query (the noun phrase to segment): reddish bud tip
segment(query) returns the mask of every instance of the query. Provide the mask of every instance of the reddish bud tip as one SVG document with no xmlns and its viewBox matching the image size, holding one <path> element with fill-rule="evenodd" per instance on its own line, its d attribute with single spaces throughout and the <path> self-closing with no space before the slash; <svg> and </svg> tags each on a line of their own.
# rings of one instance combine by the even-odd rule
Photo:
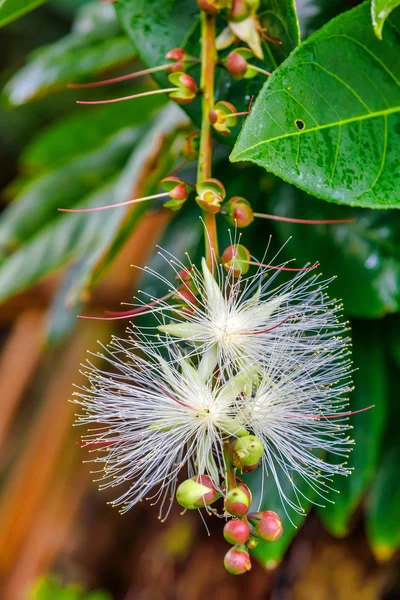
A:
<svg viewBox="0 0 400 600">
<path fill-rule="evenodd" d="M 187 104 L 193 101 L 196 95 L 197 90 L 197 86 L 195 80 L 189 75 L 183 72 L 172 72 L 168 77 L 169 81 L 178 88 L 169 94 L 170 98 L 179 104 Z"/>
<path fill-rule="evenodd" d="M 213 108 L 212 108 L 209 113 L 209 119 L 211 124 L 214 125 L 218 120 L 218 115 L 217 111 Z"/>
<path fill-rule="evenodd" d="M 215 15 L 219 13 L 222 9 L 227 8 L 231 0 L 197 0 L 198 6 L 200 10 L 206 13 L 211 15 Z"/>
<path fill-rule="evenodd" d="M 186 51 L 181 48 L 174 48 L 172 49 L 166 53 L 165 57 L 167 60 L 178 61 L 183 61 L 186 55 Z"/>
<path fill-rule="evenodd" d="M 249 554 L 246 546 L 242 545 L 237 545 L 230 549 L 226 554 L 224 560 L 224 565 L 228 572 L 235 575 L 239 575 L 245 573 L 251 569 L 251 563 Z"/>
<path fill-rule="evenodd" d="M 272 511 L 260 511 L 262 512 L 252 513 L 248 515 L 249 520 L 252 524 L 254 526 L 256 535 L 262 540 L 272 542 L 278 540 L 281 536 L 283 532 L 282 522 L 278 514 Z"/>
<path fill-rule="evenodd" d="M 247 60 L 238 53 L 233 50 L 228 56 L 226 60 L 226 67 L 231 76 L 235 79 L 240 79 L 244 77 L 247 71 L 248 67 Z"/>
<path fill-rule="evenodd" d="M 179 210 L 187 199 L 189 195 L 193 189 L 193 186 L 174 176 L 170 176 L 163 179 L 161 183 L 164 189 L 168 193 L 171 198 L 172 199 L 164 203 L 164 206 L 174 211 Z"/>
<path fill-rule="evenodd" d="M 251 224 L 254 220 L 254 214 L 251 206 L 248 200 L 242 197 L 237 196 L 231 198 L 224 206 L 224 212 L 229 223 L 239 228 L 244 228 Z"/>
<path fill-rule="evenodd" d="M 248 540 L 250 536 L 250 528 L 247 522 L 239 520 L 234 520 L 232 519 L 227 522 L 224 527 L 223 532 L 224 537 L 226 541 L 233 545 L 238 544 L 245 544 Z"/>
</svg>

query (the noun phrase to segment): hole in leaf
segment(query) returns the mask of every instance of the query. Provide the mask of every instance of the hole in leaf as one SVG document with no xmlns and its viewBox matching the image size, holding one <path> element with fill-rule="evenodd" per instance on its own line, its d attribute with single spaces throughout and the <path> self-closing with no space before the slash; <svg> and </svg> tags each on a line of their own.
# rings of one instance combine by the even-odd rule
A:
<svg viewBox="0 0 400 600">
<path fill-rule="evenodd" d="M 296 119 L 295 122 L 295 124 L 298 130 L 300 131 L 304 130 L 305 126 L 305 122 L 304 121 L 300 119 Z"/>
</svg>

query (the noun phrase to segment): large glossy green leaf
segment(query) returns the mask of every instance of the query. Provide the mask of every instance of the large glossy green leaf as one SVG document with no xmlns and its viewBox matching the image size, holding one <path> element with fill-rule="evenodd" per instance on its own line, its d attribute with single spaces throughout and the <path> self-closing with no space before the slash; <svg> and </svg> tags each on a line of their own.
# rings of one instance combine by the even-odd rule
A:
<svg viewBox="0 0 400 600">
<path fill-rule="evenodd" d="M 272 569 L 276 567 L 282 559 L 290 543 L 304 522 L 306 514 L 301 515 L 293 511 L 289 508 L 289 517 L 286 513 L 277 489 L 273 475 L 264 478 L 260 468 L 252 473 L 243 476 L 243 478 L 252 491 L 253 497 L 251 510 L 258 510 L 259 505 L 261 510 L 271 510 L 275 512 L 280 516 L 283 526 L 283 534 L 280 539 L 272 543 L 260 542 L 252 553 L 263 566 L 268 569 Z M 302 500 L 302 504 L 305 511 L 308 511 L 315 496 L 314 492 L 307 486 L 301 478 L 294 474 L 294 481 L 300 492 L 305 496 Z M 281 474 L 280 480 L 283 492 L 294 502 L 298 502 L 294 494 L 292 485 L 285 474 Z M 277 471 L 279 477 L 280 471 L 278 466 Z"/>
<path fill-rule="evenodd" d="M 400 250 L 398 242 L 400 235 L 400 211 L 379 211 L 345 207 L 329 203 L 323 203 L 292 186 L 281 184 L 273 195 L 266 212 L 285 217 L 322 220 L 331 219 L 356 219 L 355 223 L 328 225 L 311 225 L 276 222 L 274 226 L 283 245 L 292 235 L 290 243 L 285 247 L 285 253 L 288 258 L 295 257 L 299 266 L 316 261 L 321 263 L 321 269 L 326 277 L 337 276 L 330 286 L 330 294 L 343 300 L 345 312 L 349 315 L 362 318 L 375 318 L 400 310 Z"/>
<path fill-rule="evenodd" d="M 36 8 L 48 0 L 0 0 L 0 27 L 1 27 L 14 20 L 20 17 L 30 11 Z"/>
<path fill-rule="evenodd" d="M 142 123 L 157 109 L 164 105 L 167 100 L 160 95 L 156 95 L 145 98 L 137 98 L 134 112 L 130 103 L 113 104 L 94 109 L 85 107 L 71 117 L 57 123 L 46 129 L 28 145 L 23 150 L 20 161 L 21 168 L 25 173 L 52 170 L 82 154 L 89 152 L 100 146 L 104 146 L 105 141 L 122 129 Z M 144 91 L 140 87 L 137 92 Z"/>
<path fill-rule="evenodd" d="M 351 11 L 341 14 L 307 39 L 276 71 L 263 88 L 244 126 L 231 156 L 231 161 L 250 160 L 317 196 L 336 203 L 375 208 L 400 207 L 400 178 L 394 174 L 399 173 L 400 159 L 399 129 L 400 125 L 400 72 L 399 51 L 400 12 L 396 12 L 388 18 L 387 32 L 382 42 L 377 39 L 370 25 L 369 3 L 364 3 Z"/>
<path fill-rule="evenodd" d="M 161 3 L 157 0 L 121 0 L 115 5 L 123 27 L 130 38 L 137 52 L 148 67 L 165 64 L 165 54 L 173 47 L 183 47 L 194 56 L 200 56 L 200 22 L 199 11 L 196 0 L 171 0 Z M 282 44 L 263 43 L 265 59 L 257 64 L 270 71 L 288 55 L 299 42 L 299 29 L 293 0 L 261 0 L 259 12 L 262 24 L 268 31 L 269 35 L 277 38 Z M 216 100 L 227 100 L 235 105 L 238 110 L 243 110 L 247 105 L 252 95 L 257 94 L 266 76 L 259 76 L 251 80 L 233 81 L 224 69 L 218 67 L 216 79 Z M 197 124 L 201 119 L 200 102 L 197 101 L 184 107 Z M 164 72 L 153 75 L 160 86 L 168 86 L 168 81 Z M 200 71 L 196 68 L 191 71 L 198 81 Z M 230 139 L 232 144 L 239 128 L 235 128 Z M 221 18 L 219 30 L 226 25 Z"/>
<path fill-rule="evenodd" d="M 336 479 L 334 487 L 340 493 L 332 493 L 333 504 L 327 504 L 325 508 L 319 510 L 320 517 L 328 530 L 334 535 L 343 536 L 348 532 L 351 517 L 372 481 L 376 473 L 379 463 L 382 439 L 386 423 L 388 387 L 387 372 L 385 361 L 384 348 L 382 341 L 383 331 L 381 323 L 376 321 L 353 321 L 353 353 L 355 366 L 354 379 L 355 390 L 351 396 L 351 410 L 356 411 L 375 404 L 374 408 L 352 416 L 351 423 L 354 427 L 352 435 L 356 443 L 349 459 L 349 467 L 355 470 L 350 476 Z"/>
<path fill-rule="evenodd" d="M 371 0 L 371 9 L 372 21 L 375 33 L 379 39 L 382 39 L 382 33 L 383 27 L 388 16 L 394 9 L 400 5 L 400 0 Z"/>
<path fill-rule="evenodd" d="M 133 60 L 134 54 L 130 42 L 124 35 L 95 41 L 88 41 L 84 35 L 71 34 L 58 41 L 35 52 L 27 64 L 21 69 L 9 80 L 4 89 L 4 94 L 11 105 L 18 106 L 43 97 L 60 90 L 65 89 L 67 83 L 80 81 L 108 69 L 119 67 Z"/>
<path fill-rule="evenodd" d="M 81 157 L 79 156 L 72 161 L 56 170 L 46 174 L 33 181 L 21 194 L 18 198 L 3 211 L 0 221 L 0 246 L 3 256 L 17 248 L 20 244 L 35 235 L 44 226 L 59 216 L 57 209 L 61 207 L 68 208 L 73 206 L 92 190 L 99 186 L 106 180 L 112 176 L 123 166 L 140 134 L 138 128 L 127 128 L 122 130 L 105 142 L 103 146 Z"/>
</svg>

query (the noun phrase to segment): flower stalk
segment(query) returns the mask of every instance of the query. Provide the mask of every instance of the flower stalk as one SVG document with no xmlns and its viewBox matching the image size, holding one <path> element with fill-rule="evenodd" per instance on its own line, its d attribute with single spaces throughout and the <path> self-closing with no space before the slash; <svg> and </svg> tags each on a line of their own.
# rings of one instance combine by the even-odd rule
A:
<svg viewBox="0 0 400 600">
<path fill-rule="evenodd" d="M 212 166 L 212 127 L 209 118 L 209 114 L 214 106 L 214 81 L 216 60 L 215 39 L 215 17 L 202 11 L 201 14 L 201 32 L 202 36 L 201 47 L 201 76 L 202 104 L 202 119 L 199 152 L 197 182 L 200 183 L 203 179 L 207 179 L 211 178 Z M 205 211 L 203 213 L 206 232 L 206 261 L 211 270 L 213 267 L 213 256 L 218 258 L 218 244 L 215 214 Z"/>
</svg>

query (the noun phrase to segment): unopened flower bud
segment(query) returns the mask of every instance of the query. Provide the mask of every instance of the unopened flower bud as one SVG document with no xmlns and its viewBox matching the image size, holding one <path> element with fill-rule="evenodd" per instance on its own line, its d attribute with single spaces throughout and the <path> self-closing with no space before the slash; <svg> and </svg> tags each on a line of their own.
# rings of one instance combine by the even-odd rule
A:
<svg viewBox="0 0 400 600">
<path fill-rule="evenodd" d="M 189 75 L 183 72 L 174 72 L 168 76 L 169 81 L 174 85 L 175 85 L 177 89 L 169 94 L 169 98 L 182 105 L 192 102 L 196 95 L 197 90 L 197 86 L 195 80 Z"/>
<path fill-rule="evenodd" d="M 238 53 L 233 50 L 228 56 L 225 63 L 228 71 L 233 78 L 234 79 L 242 79 L 245 75 L 247 71 L 248 65 L 247 60 Z"/>
<path fill-rule="evenodd" d="M 229 135 L 232 132 L 229 130 L 237 124 L 237 115 L 236 117 L 237 110 L 234 105 L 228 102 L 224 101 L 218 101 L 215 105 L 210 111 L 209 116 L 210 122 L 213 126 L 216 131 L 225 136 Z"/>
<path fill-rule="evenodd" d="M 272 511 L 259 511 L 261 512 L 251 513 L 247 516 L 249 520 L 255 528 L 255 534 L 262 540 L 272 542 L 280 538 L 283 532 L 282 522 L 278 514 Z"/>
<path fill-rule="evenodd" d="M 239 575 L 245 573 L 251 569 L 251 565 L 250 556 L 247 549 L 245 545 L 238 545 L 231 548 L 226 554 L 224 560 L 224 565 L 228 572 L 235 575 Z"/>
<path fill-rule="evenodd" d="M 240 275 L 245 274 L 249 270 L 250 264 L 250 258 L 251 258 L 249 250 L 245 246 L 238 244 L 232 245 L 226 248 L 221 257 L 222 263 L 226 271 L 235 277 L 239 277 Z"/>
<path fill-rule="evenodd" d="M 226 541 L 233 545 L 238 544 L 245 544 L 248 540 L 250 536 L 250 528 L 247 522 L 240 520 L 233 519 L 226 522 L 224 527 L 223 532 L 224 537 Z"/>
<path fill-rule="evenodd" d="M 226 193 L 224 186 L 219 180 L 211 178 L 202 181 L 197 184 L 196 188 L 198 196 L 195 198 L 200 207 L 207 212 L 218 213 L 221 209 L 221 202 L 224 200 Z"/>
<path fill-rule="evenodd" d="M 186 138 L 182 148 L 182 154 L 187 161 L 193 161 L 197 160 L 199 154 L 200 136 L 199 132 L 189 134 Z"/>
<path fill-rule="evenodd" d="M 229 0 L 197 0 L 198 5 L 199 9 L 206 13 L 211 15 L 215 15 L 219 13 L 223 9 L 227 7 L 229 3 Z"/>
<path fill-rule="evenodd" d="M 206 475 L 198 475 L 181 483 L 177 489 L 176 494 L 176 498 L 179 504 L 186 509 L 194 509 L 203 507 L 211 504 L 217 500 L 220 495 L 210 477 Z"/>
<path fill-rule="evenodd" d="M 246 515 L 250 506 L 252 498 L 252 495 L 250 490 L 244 483 L 240 482 L 238 486 L 228 491 L 225 497 L 224 504 L 225 509 L 230 515 L 238 517 L 242 517 Z"/>
<path fill-rule="evenodd" d="M 249 79 L 255 77 L 258 73 L 257 69 L 252 66 L 248 61 L 255 57 L 252 51 L 248 48 L 237 48 L 228 55 L 224 62 L 226 68 L 231 75 L 233 79 L 240 79 L 244 78 Z"/>
<path fill-rule="evenodd" d="M 253 222 L 254 218 L 254 214 L 251 206 L 248 200 L 244 198 L 239 196 L 235 196 L 225 203 L 223 210 L 225 216 L 229 223 L 239 228 L 245 228 Z"/>
<path fill-rule="evenodd" d="M 179 210 L 187 199 L 192 190 L 194 189 L 193 186 L 174 176 L 170 176 L 162 179 L 161 184 L 165 191 L 169 193 L 171 199 L 164 203 L 164 206 L 174 211 Z"/>
<path fill-rule="evenodd" d="M 232 0 L 232 5 L 230 15 L 230 20 L 235 21 L 241 21 L 247 18 L 252 14 L 256 13 L 259 7 L 259 0 Z"/>
<path fill-rule="evenodd" d="M 264 451 L 262 441 L 257 437 L 253 435 L 248 435 L 237 439 L 233 444 L 233 464 L 243 472 L 249 472 L 256 469 L 263 455 Z"/>
</svg>

